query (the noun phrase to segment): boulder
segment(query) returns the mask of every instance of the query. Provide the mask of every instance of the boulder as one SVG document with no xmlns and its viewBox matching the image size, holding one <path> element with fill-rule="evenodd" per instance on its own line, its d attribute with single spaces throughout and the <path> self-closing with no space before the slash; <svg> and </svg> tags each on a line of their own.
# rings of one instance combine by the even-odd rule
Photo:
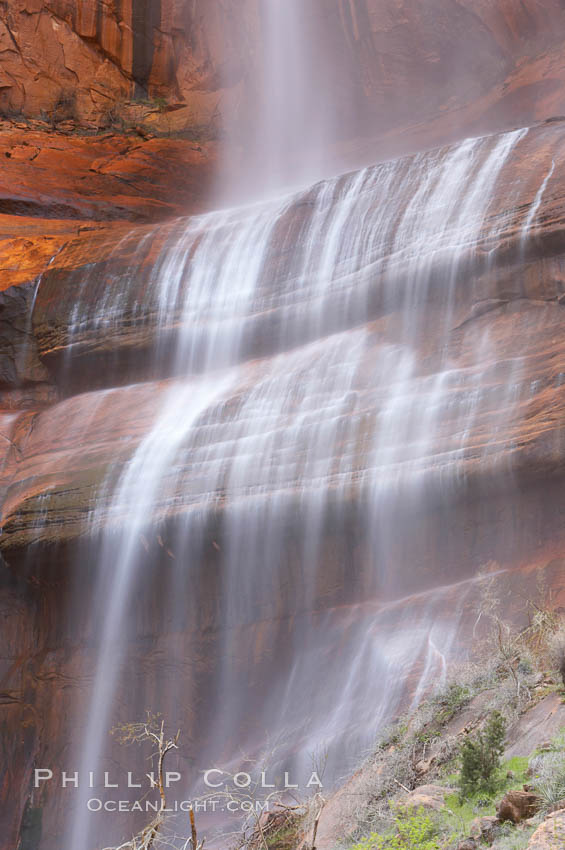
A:
<svg viewBox="0 0 565 850">
<path fill-rule="evenodd" d="M 561 850 L 565 845 L 565 811 L 560 811 L 549 815 L 533 834 L 529 842 L 527 850 Z"/>
<path fill-rule="evenodd" d="M 470 826 L 470 834 L 472 839 L 479 843 L 491 844 L 496 838 L 500 828 L 500 823 L 497 817 L 493 816 L 484 816 L 474 819 Z"/>
<path fill-rule="evenodd" d="M 449 795 L 453 793 L 453 789 L 430 784 L 419 786 L 402 798 L 401 803 L 404 807 L 414 809 L 422 808 L 432 811 L 441 811 L 445 806 L 445 798 Z"/>
<path fill-rule="evenodd" d="M 456 850 L 477 850 L 478 845 L 476 841 L 472 838 L 467 838 L 462 841 L 458 843 Z"/>
<path fill-rule="evenodd" d="M 500 802 L 497 807 L 497 814 L 499 822 L 510 821 L 515 824 L 534 816 L 539 811 L 540 805 L 540 798 L 533 792 L 522 790 L 512 790 L 507 792 Z"/>
</svg>

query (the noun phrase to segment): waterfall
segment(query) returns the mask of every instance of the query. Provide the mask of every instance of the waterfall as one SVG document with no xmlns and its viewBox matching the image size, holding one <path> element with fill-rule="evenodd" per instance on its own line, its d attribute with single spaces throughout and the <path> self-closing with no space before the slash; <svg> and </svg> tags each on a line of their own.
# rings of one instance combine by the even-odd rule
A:
<svg viewBox="0 0 565 850">
<path fill-rule="evenodd" d="M 181 726 L 202 699 L 193 756 L 201 767 L 236 764 L 239 752 L 257 754 L 269 739 L 283 741 L 276 761 L 305 772 L 310 751 L 329 747 L 329 775 L 340 776 L 409 695 L 415 701 L 443 680 L 473 577 L 456 574 L 449 583 L 414 564 L 406 570 L 397 562 L 398 521 L 421 510 L 430 494 L 449 500 L 466 476 L 467 463 L 483 458 L 496 467 L 501 457 L 497 427 L 517 415 L 524 394 L 519 357 L 502 362 L 504 394 L 489 392 L 489 336 L 479 330 L 465 365 L 454 365 L 449 344 L 458 317 L 456 298 L 470 262 L 488 271 L 508 219 L 490 210 L 500 175 L 526 131 L 478 139 L 326 180 L 298 193 L 185 220 L 182 234 L 167 242 L 136 308 L 142 314 L 147 299 L 157 306 L 156 358 L 164 329 L 175 328 L 174 347 L 166 353 L 168 379 L 156 395 L 154 422 L 125 465 L 109 471 L 89 521 L 92 535 L 104 531 L 93 556 L 99 583 L 89 607 L 96 628 L 97 658 L 85 715 L 80 717 L 80 772 L 102 771 L 107 730 L 124 712 L 118 694 L 121 680 L 132 671 L 132 648 L 140 630 L 139 593 L 152 569 L 148 539 L 167 557 L 161 534 L 172 518 L 174 548 L 161 582 L 160 614 L 179 658 L 198 659 L 198 596 L 208 558 L 218 566 L 214 589 L 214 664 L 207 695 L 194 694 L 173 666 L 150 654 L 144 676 L 159 683 L 159 704 L 137 708 L 172 709 Z M 85 802 L 93 790 L 81 787 L 64 847 L 96 847 L 98 822 L 87 816 Z M 134 267 L 113 302 L 109 296 L 100 309 L 109 322 L 120 322 L 138 284 Z M 416 342 L 433 338 L 435 355 L 421 363 Z M 269 678 L 261 654 L 277 661 L 277 675 Z M 86 322 L 86 305 L 78 298 L 74 322 Z M 354 553 L 357 529 L 363 529 L 363 551 Z"/>
<path fill-rule="evenodd" d="M 300 0 L 260 0 L 258 15 L 261 35 L 256 55 L 246 56 L 248 77 L 252 78 L 253 108 L 245 111 L 245 140 L 238 138 L 241 131 L 241 103 L 228 109 L 226 141 L 222 159 L 231 164 L 216 191 L 220 200 L 270 196 L 292 186 L 303 186 L 332 173 L 332 151 L 340 135 L 340 120 L 351 120 L 352 116 L 338 116 L 335 91 L 341 83 L 335 59 L 326 46 L 337 38 L 332 26 L 342 15 L 339 3 L 305 3 Z M 348 46 L 345 41 L 334 49 L 341 50 L 341 62 L 345 61 Z M 224 71 L 224 84 L 230 86 L 230 71 L 228 67 Z M 238 155 L 234 153 L 238 140 L 244 149 Z M 359 80 L 357 97 L 361 97 L 362 84 Z"/>
</svg>

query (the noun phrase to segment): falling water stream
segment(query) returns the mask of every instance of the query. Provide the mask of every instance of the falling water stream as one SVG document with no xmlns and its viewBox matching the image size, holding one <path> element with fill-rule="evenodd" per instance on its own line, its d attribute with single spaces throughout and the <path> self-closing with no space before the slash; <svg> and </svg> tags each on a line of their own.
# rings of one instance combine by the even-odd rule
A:
<svg viewBox="0 0 565 850">
<path fill-rule="evenodd" d="M 79 764 L 82 774 L 102 770 L 108 729 L 120 715 L 118 688 L 134 661 L 138 592 L 148 566 L 147 544 L 174 515 L 174 557 L 159 604 L 180 658 L 199 655 L 192 627 L 210 525 L 219 566 L 212 684 L 199 719 L 196 753 L 200 768 L 236 763 L 241 752 L 256 753 L 276 738 L 279 763 L 305 774 L 311 752 L 327 747 L 330 775 L 340 777 L 386 721 L 410 692 L 413 701 L 442 681 L 464 607 L 468 578 L 454 576 L 457 592 L 443 581 L 419 580 L 418 567 L 400 576 L 393 542 L 404 506 L 423 504 L 431 486 L 448 495 L 461 479 L 473 432 L 485 422 L 489 436 L 473 450 L 497 463 L 497 434 L 523 393 L 519 358 L 502 364 L 504 379 L 495 397 L 488 390 L 489 336 L 477 331 L 472 362 L 456 368 L 450 360 L 449 343 L 462 269 L 481 243 L 484 269 L 494 261 L 497 237 L 507 224 L 504 215 L 489 215 L 501 172 L 526 130 L 478 139 L 324 181 L 293 195 L 186 219 L 181 235 L 169 240 L 153 270 L 146 297 L 157 303 L 159 327 L 177 327 L 174 348 L 167 353 L 169 379 L 158 392 L 153 423 L 125 465 L 110 471 L 90 521 L 92 530 L 105 529 L 96 553 L 98 585 L 90 605 L 97 632 L 97 660 L 82 726 Z M 174 707 L 180 723 L 192 711 L 181 675 L 159 659 L 147 660 L 147 678 L 158 676 L 162 698 L 155 711 Z M 96 847 L 100 820 L 86 816 L 86 800 L 93 790 L 83 788 L 71 819 L 65 848 Z M 122 321 L 125 301 L 123 288 L 103 304 L 104 321 Z M 433 334 L 438 355 L 423 368 L 416 343 Z M 259 658 L 254 670 L 252 646 L 260 647 L 278 668 L 267 680 Z M 363 554 L 352 552 L 359 542 L 350 528 L 364 528 Z M 74 321 L 85 321 L 86 304 L 78 300 Z M 134 272 L 121 283 L 135 291 Z"/>
</svg>

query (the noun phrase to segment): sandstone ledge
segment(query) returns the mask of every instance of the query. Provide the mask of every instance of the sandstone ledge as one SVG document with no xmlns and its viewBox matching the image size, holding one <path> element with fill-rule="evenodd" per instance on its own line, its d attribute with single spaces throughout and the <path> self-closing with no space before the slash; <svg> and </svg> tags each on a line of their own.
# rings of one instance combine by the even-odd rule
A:
<svg viewBox="0 0 565 850">
<path fill-rule="evenodd" d="M 180 139 L 156 138 L 143 139 L 136 134 L 71 135 L 50 130 L 35 130 L 5 125 L 0 130 L 0 214 L 36 217 L 46 219 L 126 220 L 147 221 L 200 211 L 204 208 L 215 159 L 214 147 Z"/>
</svg>

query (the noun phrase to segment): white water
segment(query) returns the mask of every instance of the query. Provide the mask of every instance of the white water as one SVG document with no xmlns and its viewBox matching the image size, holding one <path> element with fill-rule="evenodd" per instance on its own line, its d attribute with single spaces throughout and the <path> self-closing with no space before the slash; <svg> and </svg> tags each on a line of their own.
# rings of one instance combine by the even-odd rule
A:
<svg viewBox="0 0 565 850">
<path fill-rule="evenodd" d="M 551 166 L 539 189 L 533 202 L 529 210 L 523 226 L 523 238 L 527 241 L 531 229 L 536 220 L 543 198 L 549 182 L 555 170 L 555 162 L 553 159 Z"/>
<path fill-rule="evenodd" d="M 397 576 L 394 524 L 406 505 L 423 503 L 432 484 L 448 494 L 462 478 L 469 449 L 498 463 L 498 427 L 507 423 L 524 392 L 519 358 L 502 364 L 505 390 L 489 393 L 489 337 L 478 331 L 472 359 L 464 368 L 451 365 L 448 344 L 465 264 L 481 243 L 486 270 L 506 217 L 488 218 L 500 173 L 526 132 L 519 131 L 455 146 L 326 181 L 297 195 L 186 220 L 184 235 L 166 249 L 156 266 L 149 295 L 158 305 L 161 326 L 179 325 L 170 373 L 178 377 L 159 401 L 160 415 L 117 479 L 111 474 L 102 491 L 91 527 L 108 526 L 98 558 L 99 588 L 91 606 L 101 634 L 81 757 L 81 772 L 99 771 L 107 731 L 116 715 L 117 689 L 134 641 L 134 602 L 146 564 L 144 533 L 169 512 L 177 514 L 173 576 L 165 597 L 165 622 L 183 621 L 201 572 L 203 527 L 219 516 L 221 580 L 213 701 L 206 709 L 202 770 L 222 757 L 227 764 L 239 748 L 254 753 L 273 737 L 284 741 L 281 759 L 304 770 L 309 751 L 329 744 L 335 774 L 343 769 L 343 757 L 360 751 L 401 702 L 409 677 L 414 701 L 443 678 L 465 598 L 446 604 L 449 587 L 426 592 L 404 607 L 382 603 L 418 586 L 418 564 L 413 576 Z M 273 621 L 284 659 L 272 680 L 250 686 L 255 670 L 234 662 L 234 643 Z M 351 595 L 337 600 L 331 584 L 340 587 L 349 566 L 342 551 L 329 562 L 331 533 L 345 542 L 353 517 L 366 536 L 364 553 L 351 558 Z M 67 849 L 94 846 L 97 826 L 85 817 L 85 799 L 93 793 L 84 788 L 65 845 Z M 163 703 L 179 706 L 186 697 L 186 686 L 173 671 L 165 678 Z M 439 354 L 424 370 L 417 353 L 429 333 Z M 115 300 L 103 303 L 104 314 L 119 322 L 126 293 L 122 289 Z M 179 651 L 187 658 L 196 652 L 188 623 Z M 490 436 L 472 447 L 473 433 L 482 429 Z M 133 272 L 124 285 L 136 287 Z"/>
</svg>

